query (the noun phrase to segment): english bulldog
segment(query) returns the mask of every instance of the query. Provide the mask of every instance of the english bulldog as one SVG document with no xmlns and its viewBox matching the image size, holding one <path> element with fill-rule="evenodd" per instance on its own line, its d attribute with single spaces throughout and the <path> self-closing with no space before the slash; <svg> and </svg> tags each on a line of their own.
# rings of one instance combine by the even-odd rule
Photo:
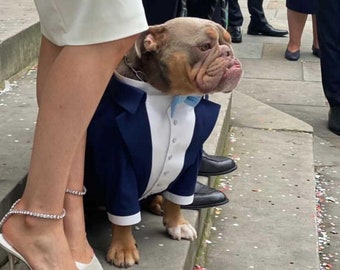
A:
<svg viewBox="0 0 340 270">
<path fill-rule="evenodd" d="M 99 192 L 104 200 L 109 220 L 112 224 L 112 235 L 111 244 L 107 252 L 107 261 L 119 267 L 129 267 L 139 262 L 140 256 L 130 227 L 141 220 L 139 201 L 153 194 L 162 194 L 164 198 L 163 205 L 163 223 L 171 238 L 194 240 L 197 236 L 196 230 L 181 214 L 180 205 L 190 204 L 193 199 L 194 190 L 202 154 L 202 146 L 214 127 L 220 106 L 202 97 L 217 92 L 230 92 L 236 87 L 242 75 L 241 63 L 235 58 L 231 43 L 230 35 L 219 25 L 211 21 L 197 18 L 176 18 L 159 25 L 151 26 L 146 32 L 141 34 L 134 47 L 128 53 L 111 79 L 92 120 L 88 129 L 86 150 L 85 181 L 90 196 Z"/>
</svg>

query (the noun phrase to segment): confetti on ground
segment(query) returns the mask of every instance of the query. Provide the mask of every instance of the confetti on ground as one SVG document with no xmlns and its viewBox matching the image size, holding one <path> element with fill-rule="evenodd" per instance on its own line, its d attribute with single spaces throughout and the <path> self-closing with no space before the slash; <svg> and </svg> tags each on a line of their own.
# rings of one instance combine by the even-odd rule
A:
<svg viewBox="0 0 340 270">
<path fill-rule="evenodd" d="M 222 212 L 222 208 L 216 207 L 215 208 L 215 214 L 218 215 Z"/>
<path fill-rule="evenodd" d="M 317 201 L 316 210 L 316 217 L 318 232 L 318 241 L 320 264 L 320 270 L 334 270 L 336 266 L 334 265 L 338 260 L 338 254 L 332 254 L 328 252 L 328 249 L 331 244 L 331 239 L 328 233 L 333 234 L 337 234 L 337 231 L 335 229 L 336 224 L 328 221 L 332 218 L 325 209 L 325 204 L 332 204 L 337 202 L 337 199 L 333 197 L 327 195 L 327 191 L 331 182 L 325 179 L 325 176 L 317 172 L 315 176 L 316 186 L 315 192 L 316 194 L 316 203 Z"/>
<path fill-rule="evenodd" d="M 7 80 L 3 81 L 5 82 L 5 86 L 4 89 L 0 91 L 0 95 L 5 94 L 3 93 L 10 92 L 12 89 L 12 87 L 9 81 Z"/>
<path fill-rule="evenodd" d="M 194 270 L 209 270 L 205 268 L 198 265 L 195 265 L 193 269 Z"/>
</svg>

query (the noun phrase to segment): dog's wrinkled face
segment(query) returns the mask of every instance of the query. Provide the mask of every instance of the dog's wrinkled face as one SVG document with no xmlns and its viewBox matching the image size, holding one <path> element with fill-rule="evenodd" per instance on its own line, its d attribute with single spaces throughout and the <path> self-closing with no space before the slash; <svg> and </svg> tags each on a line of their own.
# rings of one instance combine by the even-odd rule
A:
<svg viewBox="0 0 340 270">
<path fill-rule="evenodd" d="M 235 58 L 233 50 L 230 44 L 231 40 L 229 33 L 219 25 L 209 20 L 194 18 L 175 18 L 161 25 L 151 26 L 148 31 L 141 36 L 136 46 L 137 53 L 143 63 L 149 63 L 141 65 L 149 83 L 162 91 L 175 95 L 202 94 L 208 94 L 216 92 L 230 92 L 236 87 L 242 75 L 242 66 L 238 59 Z"/>
</svg>

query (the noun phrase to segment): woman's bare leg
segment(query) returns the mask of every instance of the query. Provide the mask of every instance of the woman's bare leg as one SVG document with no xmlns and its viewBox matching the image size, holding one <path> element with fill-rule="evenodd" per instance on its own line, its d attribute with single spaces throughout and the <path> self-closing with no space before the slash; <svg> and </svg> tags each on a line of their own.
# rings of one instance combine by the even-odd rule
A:
<svg viewBox="0 0 340 270">
<path fill-rule="evenodd" d="M 26 187 L 20 203 L 16 208 L 45 213 L 60 213 L 64 205 L 65 191 L 69 177 L 70 171 L 77 149 L 80 144 L 92 116 L 111 76 L 127 49 L 131 47 L 136 37 L 136 35 L 128 38 L 100 44 L 81 46 L 68 46 L 61 49 L 51 66 L 42 85 L 42 90 L 39 100 L 39 109 L 33 145 L 30 168 Z M 3 233 L 6 239 L 25 257 L 34 269 L 76 269 L 65 235 L 62 221 L 53 221 L 21 216 L 13 216 L 4 224 Z M 72 212 L 67 214 L 72 216 Z"/>
<path fill-rule="evenodd" d="M 288 9 L 287 8 L 287 13 L 289 32 L 289 40 L 287 48 L 290 52 L 295 52 L 299 50 L 300 50 L 301 43 L 301 39 L 303 31 L 306 21 L 308 15 L 306 14 L 301 13 Z"/>
<path fill-rule="evenodd" d="M 89 263 L 94 254 L 93 250 L 89 244 L 86 237 L 84 217 L 83 200 L 82 196 L 77 196 L 65 194 L 64 207 L 68 214 L 64 219 L 64 228 L 67 240 L 71 250 L 72 256 L 76 262 Z M 43 94 L 43 86 L 50 68 L 61 50 L 61 48 L 49 42 L 43 38 L 39 62 L 38 66 L 39 66 L 37 77 L 37 99 L 39 105 L 41 97 Z M 84 167 L 85 145 L 85 137 L 84 135 L 76 151 L 70 171 L 67 187 L 74 190 L 83 190 Z"/>
<path fill-rule="evenodd" d="M 57 58 L 63 47 L 58 46 L 52 43 L 43 36 L 41 40 L 41 42 L 39 58 L 37 74 L 37 89 L 36 87 L 37 93 L 36 93 L 38 105 L 38 107 L 42 98 L 44 87 L 43 87 L 45 83 L 51 68 L 52 68 L 53 64 Z"/>
</svg>

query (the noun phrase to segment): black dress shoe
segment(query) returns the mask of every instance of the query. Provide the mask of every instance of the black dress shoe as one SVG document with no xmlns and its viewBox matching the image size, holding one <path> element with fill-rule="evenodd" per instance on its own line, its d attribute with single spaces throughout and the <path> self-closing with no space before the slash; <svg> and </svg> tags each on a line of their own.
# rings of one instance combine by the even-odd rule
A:
<svg viewBox="0 0 340 270">
<path fill-rule="evenodd" d="M 312 51 L 313 55 L 319 58 L 320 58 L 320 49 L 315 47 L 313 44 L 312 49 Z"/>
<path fill-rule="evenodd" d="M 205 152 L 203 151 L 202 155 L 202 159 L 198 175 L 203 176 L 213 176 L 225 174 L 229 173 L 237 169 L 237 166 L 235 162 L 231 159 L 227 157 L 221 156 L 217 156 L 209 155 Z"/>
<path fill-rule="evenodd" d="M 340 135 L 340 106 L 333 106 L 332 108 L 331 106 L 329 113 L 328 126 L 329 130 L 336 134 L 336 135 Z"/>
<path fill-rule="evenodd" d="M 261 35 L 277 37 L 282 37 L 288 34 L 288 32 L 287 30 L 283 30 L 277 29 L 270 25 L 271 24 L 256 25 L 253 23 L 251 21 L 248 27 L 248 32 L 246 32 L 250 35 Z"/>
<path fill-rule="evenodd" d="M 242 41 L 242 36 L 241 27 L 239 26 L 228 26 L 227 30 L 231 36 L 232 42 L 235 43 L 241 43 Z"/>
<path fill-rule="evenodd" d="M 196 210 L 198 209 L 211 207 L 218 206 L 225 204 L 229 202 L 229 200 L 223 192 L 197 182 L 195 188 L 193 203 L 189 205 L 185 205 L 181 206 L 181 208 L 186 209 L 191 209 Z"/>
<path fill-rule="evenodd" d="M 297 52 L 292 52 L 287 49 L 286 48 L 285 54 L 285 58 L 288 60 L 293 61 L 297 61 L 300 57 L 300 50 L 296 51 Z"/>
</svg>

